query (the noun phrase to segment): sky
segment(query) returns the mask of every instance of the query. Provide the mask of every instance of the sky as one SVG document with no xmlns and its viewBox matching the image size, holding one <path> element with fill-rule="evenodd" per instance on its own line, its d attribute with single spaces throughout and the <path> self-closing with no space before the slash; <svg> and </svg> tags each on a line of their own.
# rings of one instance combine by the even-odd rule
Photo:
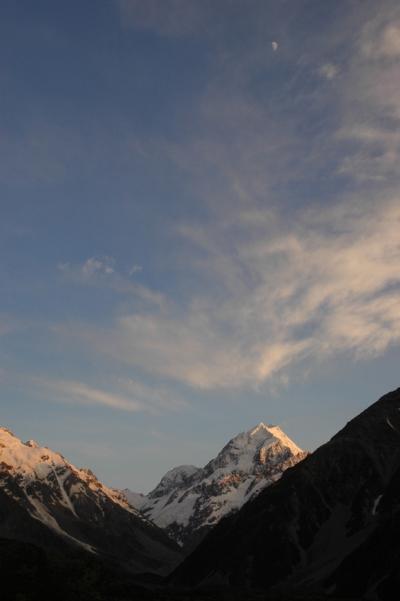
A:
<svg viewBox="0 0 400 601">
<path fill-rule="evenodd" d="M 0 422 L 24 439 L 32 438 L 66 455 L 75 464 L 89 467 L 108 485 L 148 492 L 168 469 L 181 464 L 205 465 L 231 437 L 261 422 L 279 424 L 301 447 L 313 450 L 384 393 L 399 386 L 400 347 L 400 7 L 397 0 L 338 0 L 83 0 L 2 0 L 0 10 L 0 276 Z"/>
</svg>

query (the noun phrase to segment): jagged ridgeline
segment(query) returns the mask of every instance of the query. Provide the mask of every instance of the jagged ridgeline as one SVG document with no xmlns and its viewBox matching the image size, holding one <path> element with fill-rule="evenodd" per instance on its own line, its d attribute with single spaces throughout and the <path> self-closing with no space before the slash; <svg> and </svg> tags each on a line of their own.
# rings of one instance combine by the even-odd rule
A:
<svg viewBox="0 0 400 601">
<path fill-rule="evenodd" d="M 108 558 L 132 572 L 148 571 L 163 574 L 168 573 L 180 560 L 179 548 L 167 535 L 129 504 L 121 493 L 102 484 L 90 470 L 80 469 L 71 464 L 61 455 L 46 447 L 41 447 L 34 441 L 23 442 L 7 429 L 0 427 L 0 537 L 36 544 L 48 549 L 58 550 L 66 546 L 72 546 L 99 557 Z"/>
<path fill-rule="evenodd" d="M 352 420 L 328 442 L 284 474 L 279 481 L 266 488 L 236 514 L 222 521 L 177 569 L 171 580 L 175 586 L 223 586 L 230 590 L 252 589 L 273 592 L 286 598 L 303 591 L 306 596 L 321 593 L 337 598 L 393 601 L 398 598 L 400 583 L 400 389 L 386 395 Z"/>
<path fill-rule="evenodd" d="M 294 443 L 279 427 L 260 423 L 258 426 L 231 439 L 216 457 L 203 468 L 187 465 L 180 466 L 168 471 L 155 489 L 146 496 L 135 493 L 128 490 L 123 491 L 128 501 L 156 524 L 164 529 L 177 542 L 184 547 L 185 552 L 192 550 L 212 527 L 223 517 L 237 511 L 249 500 L 255 497 L 263 489 L 279 479 L 285 470 L 302 460 L 307 454 Z"/>
</svg>

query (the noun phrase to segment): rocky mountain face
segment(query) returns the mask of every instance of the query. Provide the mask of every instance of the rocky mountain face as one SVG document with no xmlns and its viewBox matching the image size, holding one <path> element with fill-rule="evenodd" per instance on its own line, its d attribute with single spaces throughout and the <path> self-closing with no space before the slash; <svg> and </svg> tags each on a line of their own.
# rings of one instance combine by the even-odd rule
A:
<svg viewBox="0 0 400 601">
<path fill-rule="evenodd" d="M 192 549 L 221 518 L 240 509 L 249 499 L 253 498 L 263 489 L 279 479 L 285 470 L 302 460 L 307 455 L 278 427 L 260 423 L 257 427 L 230 440 L 220 453 L 203 468 L 185 465 L 170 470 L 162 479 L 156 488 L 146 496 L 134 493 L 128 490 L 123 491 L 128 501 L 138 509 L 146 517 L 162 528 L 187 551 Z"/>
<path fill-rule="evenodd" d="M 221 521 L 189 557 L 180 565 L 172 576 L 171 581 L 175 586 L 224 585 L 228 587 L 262 589 L 282 594 L 292 591 L 320 591 L 333 595 L 391 601 L 400 584 L 400 388 L 382 398 L 350 422 L 328 442 L 299 464 L 284 473 L 281 479 L 264 490 L 235 514 Z"/>
<path fill-rule="evenodd" d="M 129 504 L 121 493 L 102 484 L 90 470 L 80 469 L 71 464 L 61 455 L 32 441 L 24 443 L 5 428 L 0 428 L 0 537 L 38 544 L 45 548 L 58 550 L 68 544 L 120 563 L 133 572 L 152 571 L 158 573 L 166 573 L 180 561 L 179 548 L 158 528 L 149 522 L 134 508 Z"/>
</svg>

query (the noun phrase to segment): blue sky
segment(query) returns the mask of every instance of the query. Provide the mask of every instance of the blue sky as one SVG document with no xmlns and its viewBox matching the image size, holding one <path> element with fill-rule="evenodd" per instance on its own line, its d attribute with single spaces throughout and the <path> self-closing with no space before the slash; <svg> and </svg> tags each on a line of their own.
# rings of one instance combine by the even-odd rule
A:
<svg viewBox="0 0 400 601">
<path fill-rule="evenodd" d="M 379 396 L 398 386 L 400 326 L 400 200 L 399 196 L 400 120 L 400 10 L 396 1 L 334 2 L 269 0 L 112 0 L 95 2 L 3 1 L 0 10 L 0 188 L 1 192 L 0 421 L 23 438 L 34 438 L 64 453 L 73 463 L 90 467 L 109 484 L 147 492 L 169 468 L 182 463 L 205 464 L 231 436 L 261 421 L 277 423 L 302 447 L 313 449 Z"/>
</svg>

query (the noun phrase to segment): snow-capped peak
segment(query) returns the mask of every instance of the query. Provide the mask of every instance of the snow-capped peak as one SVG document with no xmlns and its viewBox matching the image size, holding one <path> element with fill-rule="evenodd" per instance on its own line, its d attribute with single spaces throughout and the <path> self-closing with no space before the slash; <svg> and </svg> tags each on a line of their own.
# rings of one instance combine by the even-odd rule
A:
<svg viewBox="0 0 400 601">
<path fill-rule="evenodd" d="M 78 545 L 91 552 L 113 554 L 126 560 L 127 549 L 133 549 L 132 557 L 129 561 L 141 571 L 153 566 L 155 571 L 164 570 L 163 566 L 176 561 L 176 553 L 170 542 L 131 505 L 120 491 L 109 488 L 98 480 L 91 470 L 77 468 L 60 454 L 31 440 L 24 443 L 6 428 L 0 426 L 0 506 L 0 512 L 8 516 L 11 507 L 19 512 L 10 522 L 23 539 L 35 543 L 44 527 L 52 531 L 50 537 L 61 537 L 62 542 Z M 5 529 L 1 530 L 0 535 L 8 534 L 6 519 Z M 4 519 L 0 526 L 4 527 Z"/>
<path fill-rule="evenodd" d="M 38 510 L 38 502 L 27 492 L 35 482 L 41 482 L 54 490 L 62 505 L 75 514 L 73 505 L 74 499 L 82 492 L 84 488 L 109 499 L 131 512 L 137 512 L 127 502 L 120 492 L 109 488 L 98 481 L 90 470 L 80 469 L 70 463 L 59 453 L 55 452 L 47 447 L 43 447 L 33 440 L 28 440 L 25 444 L 7 428 L 0 426 L 0 462 L 10 475 L 18 480 L 27 497 L 33 505 L 35 518 L 42 510 Z M 65 486 L 66 480 L 76 480 L 76 484 L 66 493 Z"/>
<path fill-rule="evenodd" d="M 250 430 L 245 434 L 249 438 L 260 440 L 267 442 L 268 441 L 272 444 L 278 441 L 284 446 L 288 448 L 295 454 L 302 452 L 302 449 L 295 444 L 283 431 L 278 425 L 266 424 L 264 422 L 260 422 L 257 426 Z"/>
<path fill-rule="evenodd" d="M 284 433 L 280 427 L 276 425 L 277 426 L 269 426 L 268 429 L 270 433 L 286 447 L 290 449 L 293 454 L 295 454 L 303 452 L 301 448 L 298 446 Z"/>
<path fill-rule="evenodd" d="M 25 444 L 7 428 L 0 427 L 0 435 L 1 459 L 9 468 L 22 475 L 30 477 L 35 477 L 44 478 L 55 467 L 65 463 L 61 455 L 52 451 L 46 447 L 40 447 L 35 441 L 29 441 Z"/>
<path fill-rule="evenodd" d="M 267 425 L 261 421 L 257 426 L 232 438 L 217 456 L 203 469 L 207 475 L 217 472 L 219 476 L 229 473 L 233 471 L 245 474 L 256 473 L 260 469 L 260 465 L 264 465 L 274 458 L 274 461 L 284 453 L 293 455 L 297 455 L 303 451 L 277 426 Z"/>
<path fill-rule="evenodd" d="M 251 430 L 249 431 L 249 435 L 252 436 L 256 435 L 256 434 L 265 430 L 265 431 L 269 432 L 269 426 L 265 424 L 263 423 L 265 422 L 260 422 L 258 425 Z"/>
<path fill-rule="evenodd" d="M 188 544 L 198 536 L 197 532 L 203 532 L 219 521 L 224 516 L 239 509 L 244 503 L 267 486 L 278 479 L 286 469 L 301 460 L 306 455 L 278 426 L 270 425 L 260 422 L 257 426 L 232 438 L 214 459 L 203 468 L 187 465 L 180 466 L 168 471 L 157 486 L 147 497 L 125 490 L 125 497 L 147 517 L 166 530 L 179 544 Z"/>
</svg>

